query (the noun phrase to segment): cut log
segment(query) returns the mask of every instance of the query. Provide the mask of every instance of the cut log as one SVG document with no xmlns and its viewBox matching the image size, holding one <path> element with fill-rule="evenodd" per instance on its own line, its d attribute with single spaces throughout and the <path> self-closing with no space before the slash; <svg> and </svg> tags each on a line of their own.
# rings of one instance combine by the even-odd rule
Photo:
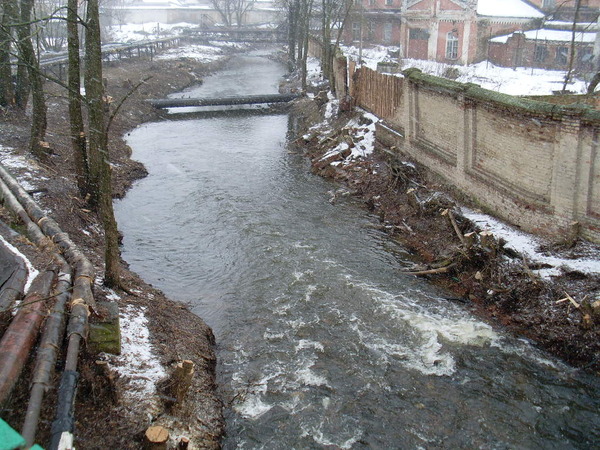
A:
<svg viewBox="0 0 600 450">
<path fill-rule="evenodd" d="M 145 437 L 146 440 L 145 445 L 146 450 L 166 450 L 169 437 L 169 433 L 167 429 L 161 426 L 151 426 L 146 430 Z"/>
</svg>

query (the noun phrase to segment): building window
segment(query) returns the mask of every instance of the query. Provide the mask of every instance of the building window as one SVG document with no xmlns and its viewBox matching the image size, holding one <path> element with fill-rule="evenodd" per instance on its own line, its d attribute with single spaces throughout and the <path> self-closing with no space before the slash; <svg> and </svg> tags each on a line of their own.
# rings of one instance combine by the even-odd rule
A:
<svg viewBox="0 0 600 450">
<path fill-rule="evenodd" d="M 561 46 L 556 48 L 556 63 L 562 65 L 563 65 L 567 64 L 568 60 L 568 47 Z"/>
<path fill-rule="evenodd" d="M 393 5 L 393 0 L 385 0 L 385 4 L 386 6 L 390 6 Z"/>
<path fill-rule="evenodd" d="M 383 42 L 386 43 L 391 43 L 392 39 L 392 23 L 387 21 L 384 25 L 383 32 Z"/>
<path fill-rule="evenodd" d="M 555 0 L 543 0 L 542 3 L 542 8 L 545 9 L 550 9 L 555 7 Z"/>
<path fill-rule="evenodd" d="M 429 33 L 427 29 L 415 28 L 411 28 L 409 31 L 409 39 L 414 40 L 428 40 L 429 38 Z"/>
<path fill-rule="evenodd" d="M 457 34 L 454 32 L 450 32 L 447 34 L 446 51 L 446 58 L 454 60 L 458 58 L 458 50 L 459 42 Z"/>
<path fill-rule="evenodd" d="M 374 6 L 375 4 L 375 0 L 369 0 L 369 4 L 370 6 Z"/>
<path fill-rule="evenodd" d="M 353 22 L 352 25 L 352 37 L 353 41 L 360 41 L 361 37 L 361 26 L 360 22 Z"/>
<path fill-rule="evenodd" d="M 374 40 L 375 26 L 373 22 L 374 21 L 369 21 L 367 24 L 367 39 L 370 41 Z"/>
<path fill-rule="evenodd" d="M 577 49 L 577 58 L 580 63 L 588 63 L 592 61 L 593 57 L 593 48 L 591 47 L 586 47 L 582 48 Z"/>
<path fill-rule="evenodd" d="M 534 61 L 537 62 L 544 62 L 548 56 L 548 48 L 544 45 L 536 45 L 534 51 Z"/>
</svg>

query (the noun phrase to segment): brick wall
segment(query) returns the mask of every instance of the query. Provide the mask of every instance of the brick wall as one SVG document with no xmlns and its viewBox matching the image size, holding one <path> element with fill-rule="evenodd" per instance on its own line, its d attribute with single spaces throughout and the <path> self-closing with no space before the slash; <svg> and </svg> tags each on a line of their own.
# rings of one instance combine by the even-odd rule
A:
<svg viewBox="0 0 600 450">
<path fill-rule="evenodd" d="M 600 243 L 600 151 L 598 147 L 600 127 L 600 112 L 578 106 L 563 106 L 514 97 L 485 90 L 475 85 L 458 83 L 423 74 L 414 68 L 404 71 L 404 78 L 378 74 L 362 67 L 353 74 L 354 86 L 352 93 L 357 105 L 376 114 L 384 120 L 377 128 L 377 138 L 431 169 L 474 200 L 486 211 L 530 231 L 550 235 L 558 239 L 568 231 L 574 221 L 580 222 L 582 236 Z"/>
</svg>

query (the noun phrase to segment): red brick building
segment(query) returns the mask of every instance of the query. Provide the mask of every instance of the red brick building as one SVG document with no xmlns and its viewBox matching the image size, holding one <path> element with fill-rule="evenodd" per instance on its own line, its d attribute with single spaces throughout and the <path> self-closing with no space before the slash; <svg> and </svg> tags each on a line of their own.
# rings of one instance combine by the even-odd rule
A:
<svg viewBox="0 0 600 450">
<path fill-rule="evenodd" d="M 560 20 L 573 21 L 576 7 L 576 0 L 527 0 L 532 4 L 547 14 L 552 15 L 553 19 Z M 578 21 L 594 21 L 597 19 L 598 11 L 600 8 L 600 0 L 580 0 L 580 10 L 578 14 Z"/>
<path fill-rule="evenodd" d="M 362 39 L 363 44 L 382 44 L 400 47 L 400 57 L 433 60 L 442 62 L 466 64 L 487 58 L 487 43 L 490 37 L 535 28 L 544 16 L 542 12 L 521 0 L 428 0 L 357 0 L 358 3 L 346 29 L 346 42 L 358 42 Z"/>
<path fill-rule="evenodd" d="M 511 34 L 490 39 L 489 48 L 489 60 L 497 65 L 508 67 L 531 67 L 560 70 L 567 70 L 570 59 L 572 32 L 567 30 L 557 30 L 544 28 L 522 32 L 516 32 Z M 588 72 L 593 70 L 593 57 L 596 32 L 586 32 L 580 31 L 575 33 L 574 60 L 573 68 L 580 72 Z"/>
</svg>

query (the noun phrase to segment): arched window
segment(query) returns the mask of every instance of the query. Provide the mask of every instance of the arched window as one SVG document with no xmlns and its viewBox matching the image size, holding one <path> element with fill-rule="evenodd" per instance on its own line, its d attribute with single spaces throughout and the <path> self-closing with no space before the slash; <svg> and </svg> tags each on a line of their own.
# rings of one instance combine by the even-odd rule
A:
<svg viewBox="0 0 600 450">
<path fill-rule="evenodd" d="M 458 52 L 459 40 L 457 34 L 454 32 L 450 32 L 447 34 L 446 51 L 446 58 L 449 59 L 454 59 L 452 60 L 458 59 Z"/>
</svg>

